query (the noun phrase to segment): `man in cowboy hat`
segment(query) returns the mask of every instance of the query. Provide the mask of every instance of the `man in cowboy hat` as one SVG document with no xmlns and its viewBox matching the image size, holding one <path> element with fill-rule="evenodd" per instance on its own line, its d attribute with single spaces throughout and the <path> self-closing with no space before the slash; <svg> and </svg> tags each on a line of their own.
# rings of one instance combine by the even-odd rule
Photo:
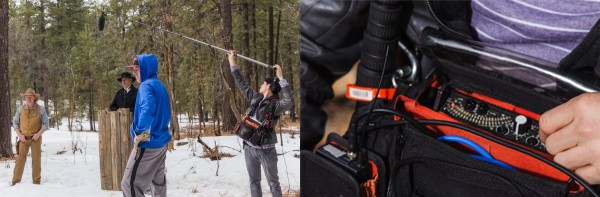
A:
<svg viewBox="0 0 600 197">
<path fill-rule="evenodd" d="M 17 157 L 12 181 L 12 185 L 20 182 L 21 180 L 26 160 L 26 156 L 31 146 L 32 169 L 32 178 L 34 184 L 40 184 L 41 178 L 41 152 L 42 136 L 45 130 L 47 130 L 49 126 L 49 120 L 44 108 L 39 106 L 36 102 L 40 97 L 40 95 L 35 93 L 35 90 L 30 88 L 26 90 L 25 94 L 21 94 L 25 99 L 25 105 L 19 106 L 13 119 L 12 123 L 16 133 L 17 133 L 19 140 L 18 149 L 18 157 Z"/>
<path fill-rule="evenodd" d="M 136 81 L 136 78 L 132 76 L 132 74 L 128 72 L 123 72 L 118 79 L 116 80 L 120 82 L 123 88 L 118 91 L 115 96 L 112 102 L 110 108 L 112 112 L 120 108 L 128 108 L 134 111 L 135 104 L 137 92 L 137 89 L 131 84 Z"/>
</svg>

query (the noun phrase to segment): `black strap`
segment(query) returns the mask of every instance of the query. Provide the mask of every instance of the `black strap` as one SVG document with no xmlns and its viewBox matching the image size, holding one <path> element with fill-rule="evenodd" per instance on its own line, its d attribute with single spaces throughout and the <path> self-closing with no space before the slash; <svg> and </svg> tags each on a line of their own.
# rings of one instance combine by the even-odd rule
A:
<svg viewBox="0 0 600 197">
<path fill-rule="evenodd" d="M 276 105 L 275 102 L 277 99 L 278 98 L 274 96 L 269 99 L 271 100 L 269 104 L 270 105 L 271 105 L 272 110 L 271 114 L 268 114 L 267 112 L 266 120 L 269 121 L 269 127 L 271 127 L 271 120 L 274 119 L 275 109 Z"/>
<path fill-rule="evenodd" d="M 139 153 L 139 155 L 137 159 L 136 159 L 131 173 L 130 182 L 130 188 L 131 196 L 134 197 L 135 197 L 135 187 L 134 183 L 137 171 L 137 169 L 141 161 L 144 154 L 145 148 L 141 148 L 138 153 Z M 136 151 L 135 149 L 134 151 Z M 142 192 L 143 194 L 143 191 Z"/>
<path fill-rule="evenodd" d="M 271 115 L 268 115 L 267 118 L 269 118 L 274 117 L 271 119 L 275 119 L 276 102 L 274 102 L 277 98 L 278 97 L 273 97 L 270 104 L 271 104 L 272 111 Z M 281 146 L 283 146 L 283 140 L 282 131 L 280 130 L 280 137 L 281 141 L 280 139 Z M 271 127 L 271 125 L 272 121 L 270 119 L 269 121 L 269 127 Z M 273 131 L 275 131 L 274 128 Z"/>
<path fill-rule="evenodd" d="M 251 111 L 246 115 L 250 116 L 253 116 L 256 110 L 260 104 L 263 100 L 261 99 L 261 101 L 257 102 L 254 106 L 253 104 Z"/>
</svg>

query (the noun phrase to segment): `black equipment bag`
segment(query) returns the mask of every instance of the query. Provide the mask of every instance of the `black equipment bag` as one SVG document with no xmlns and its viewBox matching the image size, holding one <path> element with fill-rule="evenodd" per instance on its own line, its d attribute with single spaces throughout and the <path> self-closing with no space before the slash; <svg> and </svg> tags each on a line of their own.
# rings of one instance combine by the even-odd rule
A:
<svg viewBox="0 0 600 197">
<path fill-rule="evenodd" d="M 383 151 L 390 154 L 382 157 L 380 152 L 369 151 L 369 160 L 380 161 L 377 165 L 377 170 L 381 177 L 377 182 L 376 196 L 396 196 L 401 197 L 424 196 L 459 196 L 463 197 L 496 196 L 500 197 L 509 196 L 532 196 L 555 197 L 573 196 L 582 197 L 591 196 L 587 190 L 576 193 L 569 193 L 569 183 L 548 180 L 521 172 L 516 172 L 472 158 L 463 152 L 433 138 L 411 126 L 402 126 L 396 130 L 397 137 L 392 146 L 388 142 L 390 136 L 380 137 L 376 140 L 370 140 L 370 144 L 384 143 L 390 150 Z M 366 196 L 361 186 L 361 182 L 343 167 L 327 158 L 309 151 L 301 151 L 301 171 L 303 175 L 301 181 L 301 194 L 309 196 Z M 333 136 L 338 134 L 330 134 L 328 143 L 341 144 L 347 144 L 345 140 Z M 399 158 L 395 163 L 389 163 L 390 158 Z"/>
<path fill-rule="evenodd" d="M 255 119 L 247 115 L 243 117 L 241 122 L 237 123 L 235 128 L 234 130 L 237 135 L 241 138 L 245 140 L 247 140 L 255 144 L 260 140 L 258 133 L 261 129 L 262 127 L 262 123 Z"/>
<path fill-rule="evenodd" d="M 369 159 L 373 156 L 380 158 L 383 164 L 378 166 L 378 173 L 380 177 L 377 183 L 377 196 L 515 196 L 592 196 L 590 192 L 586 190 L 575 193 L 578 189 L 572 188 L 573 184 L 546 179 L 523 171 L 516 172 L 472 158 L 464 152 L 434 138 L 440 135 L 439 131 L 428 128 L 418 128 L 407 125 L 384 128 L 367 132 L 368 137 L 366 142 L 360 141 L 364 148 L 370 152 Z M 310 194 L 320 196 L 366 196 L 361 190 L 361 181 L 351 174 L 346 167 L 320 155 L 305 151 L 302 155 L 301 162 L 303 194 Z M 402 103 L 396 100 L 387 101 L 377 98 L 374 109 L 392 109 L 406 113 Z M 358 134 L 366 135 L 361 129 L 365 119 L 357 121 L 355 116 L 369 112 L 370 105 L 364 105 L 356 111 L 348 132 L 353 132 L 354 128 L 360 128 Z M 369 121 L 370 126 L 389 123 L 395 121 L 392 115 L 373 114 Z M 470 77 L 485 76 L 472 71 Z M 401 95 L 406 95 L 397 89 L 395 98 Z M 335 144 L 348 144 L 342 142 L 338 139 Z M 327 144 L 332 144 L 331 134 Z M 534 107 L 532 111 L 541 111 Z M 387 168 L 387 172 L 380 171 Z M 476 87 L 469 90 L 478 90 Z M 352 126 L 359 123 L 358 127 Z M 503 92 L 494 92 L 500 94 Z"/>
<path fill-rule="evenodd" d="M 538 196 L 551 197 L 568 196 L 568 184 L 543 179 L 520 172 L 513 171 L 475 159 L 460 151 L 446 144 L 428 136 L 407 125 L 404 129 L 404 143 L 401 155 L 402 159 L 391 168 L 392 183 L 391 196 L 486 196 L 490 197 L 495 196 L 501 197 L 508 196 Z"/>
<path fill-rule="evenodd" d="M 440 131 L 429 128 L 416 128 L 412 126 L 396 126 L 367 132 L 361 129 L 363 122 L 356 122 L 356 116 L 369 111 L 369 104 L 357 109 L 351 123 L 348 133 L 353 132 L 357 135 L 368 135 L 367 140 L 358 142 L 368 153 L 368 160 L 378 157 L 383 163 L 377 165 L 378 178 L 376 196 L 467 196 L 548 196 L 552 197 L 575 196 L 592 196 L 590 191 L 585 190 L 575 193 L 571 183 L 555 181 L 524 172 L 516 172 L 472 158 L 464 152 L 434 138 L 440 135 Z M 420 50 L 416 53 L 420 61 L 419 75 L 422 83 L 411 84 L 411 86 L 397 88 L 395 99 L 402 95 L 421 102 L 434 102 L 436 98 L 430 99 L 422 92 L 431 85 L 432 76 L 448 78 L 448 87 L 455 88 L 488 96 L 538 114 L 559 105 L 580 92 L 570 93 L 558 83 L 556 92 L 540 89 L 533 89 L 522 81 L 509 78 L 497 73 L 491 73 L 479 64 L 480 55 L 472 55 L 468 57 L 430 46 L 427 39 L 429 34 L 453 40 L 456 35 L 446 35 L 443 28 L 430 28 L 427 22 L 416 22 L 410 24 L 422 24 L 420 29 L 409 31 L 407 37 L 414 42 L 409 48 Z M 325 156 L 308 151 L 301 151 L 302 188 L 301 193 L 305 196 L 365 196 L 361 186 L 362 182 L 342 163 Z M 369 122 L 370 126 L 384 124 L 394 121 L 393 115 L 374 114 Z M 405 113 L 400 104 L 377 99 L 375 109 L 391 109 Z M 448 5 L 455 3 L 466 4 L 469 2 L 445 2 L 428 1 L 414 4 L 415 7 L 426 5 L 432 11 L 442 2 Z M 332 136 L 328 136 L 328 144 L 343 144 L 344 140 L 331 140 Z M 452 13 L 462 16 L 469 14 L 461 9 Z M 313 62 L 309 62 L 307 71 L 316 70 Z M 420 16 L 431 14 L 419 12 L 412 16 L 418 20 Z M 303 43 L 312 44 L 314 40 L 305 39 L 303 33 Z M 319 58 L 317 62 L 328 62 L 327 56 Z M 337 63 L 332 67 L 337 68 L 341 65 L 352 65 Z M 407 40 L 403 34 L 400 40 Z M 304 59 L 313 60 L 318 59 L 313 57 Z M 579 58 L 566 58 L 574 61 Z M 354 14 L 360 19 L 365 17 Z M 600 84 L 595 80 L 592 85 Z M 352 143 L 352 137 L 346 136 Z M 359 123 L 358 127 L 352 126 Z M 324 148 L 320 147 L 317 152 Z"/>
<path fill-rule="evenodd" d="M 277 98 L 271 98 L 269 105 L 271 108 L 271 112 L 265 115 L 265 121 L 261 122 L 258 120 L 251 117 L 250 115 L 254 114 L 259 106 L 260 106 L 260 102 L 257 103 L 248 114 L 242 117 L 242 121 L 237 123 L 234 129 L 234 133 L 241 138 L 250 142 L 254 145 L 259 145 L 260 140 L 266 135 L 273 130 L 271 127 L 271 123 L 274 118 L 277 118 L 274 116 L 275 110 L 275 106 L 274 102 Z"/>
<path fill-rule="evenodd" d="M 334 162 L 325 158 L 322 153 L 314 153 L 310 151 L 302 150 L 300 163 L 302 175 L 301 184 L 301 192 L 302 196 L 361 196 L 365 196 L 363 184 L 356 176 L 344 169 Z M 385 196 L 384 188 L 386 188 L 387 181 L 387 165 L 385 160 L 377 154 L 364 148 L 363 150 L 368 153 L 368 160 L 374 168 L 378 175 L 375 182 L 375 193 L 379 196 Z M 344 138 L 332 132 L 328 137 L 328 144 L 334 144 L 342 149 L 348 147 L 348 141 Z"/>
</svg>

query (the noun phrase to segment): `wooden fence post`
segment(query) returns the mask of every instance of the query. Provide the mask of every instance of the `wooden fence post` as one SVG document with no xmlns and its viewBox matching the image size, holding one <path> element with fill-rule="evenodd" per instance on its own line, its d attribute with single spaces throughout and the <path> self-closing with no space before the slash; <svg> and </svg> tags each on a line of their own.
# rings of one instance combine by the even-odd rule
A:
<svg viewBox="0 0 600 197">
<path fill-rule="evenodd" d="M 117 111 L 112 111 L 100 110 L 98 115 L 99 121 L 99 153 L 100 157 L 101 189 L 106 190 L 121 190 L 121 181 L 132 146 L 129 131 L 129 127 L 133 119 L 133 114 L 127 109 L 120 109 Z"/>
</svg>

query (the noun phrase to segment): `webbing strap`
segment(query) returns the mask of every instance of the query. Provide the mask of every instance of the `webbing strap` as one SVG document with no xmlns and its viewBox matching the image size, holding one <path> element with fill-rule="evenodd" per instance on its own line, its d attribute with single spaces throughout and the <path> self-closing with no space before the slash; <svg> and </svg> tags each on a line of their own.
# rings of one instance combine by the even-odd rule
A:
<svg viewBox="0 0 600 197">
<path fill-rule="evenodd" d="M 361 184 L 362 192 L 363 190 L 363 195 L 366 197 L 375 197 L 376 195 L 376 188 L 378 180 L 378 173 L 377 166 L 371 161 L 369 161 L 369 162 L 372 167 L 372 171 L 373 177 L 370 179 Z"/>
<path fill-rule="evenodd" d="M 353 100 L 359 101 L 368 102 L 374 99 L 377 92 L 377 88 L 365 87 L 357 86 L 353 84 L 349 84 L 347 85 L 346 94 L 346 98 Z M 394 96 L 394 94 L 396 90 L 395 88 L 381 88 L 379 94 L 376 98 L 382 98 L 388 100 L 392 100 Z"/>
</svg>

